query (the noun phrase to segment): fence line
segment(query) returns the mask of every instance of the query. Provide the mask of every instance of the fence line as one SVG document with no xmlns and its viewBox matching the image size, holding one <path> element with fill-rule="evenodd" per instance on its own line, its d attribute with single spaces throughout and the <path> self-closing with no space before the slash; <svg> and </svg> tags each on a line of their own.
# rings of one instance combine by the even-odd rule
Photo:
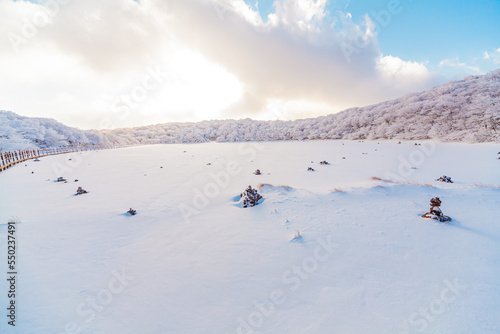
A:
<svg viewBox="0 0 500 334">
<path fill-rule="evenodd" d="M 121 146 L 96 146 L 90 147 L 74 146 L 69 147 L 60 147 L 40 149 L 36 149 L 22 150 L 7 152 L 0 152 L 0 172 L 5 170 L 18 163 L 28 160 L 46 156 L 69 153 L 76 152 L 97 150 L 106 149 L 118 148 Z"/>
</svg>

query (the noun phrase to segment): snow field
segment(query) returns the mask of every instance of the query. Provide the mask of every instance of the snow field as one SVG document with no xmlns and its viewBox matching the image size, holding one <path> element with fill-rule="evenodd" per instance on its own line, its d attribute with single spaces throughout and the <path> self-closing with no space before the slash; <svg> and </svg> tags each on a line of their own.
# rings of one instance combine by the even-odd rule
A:
<svg viewBox="0 0 500 334">
<path fill-rule="evenodd" d="M 39 163 L 28 161 L 0 174 L 1 224 L 16 215 L 23 221 L 17 226 L 19 263 L 18 333 L 266 333 L 500 333 L 500 285 L 499 188 L 498 144 L 452 144 L 385 141 L 301 141 L 156 145 L 92 152 L 68 159 L 68 154 L 43 158 Z M 261 183 L 264 201 L 256 207 L 243 209 L 234 200 L 249 184 L 256 188 Z M 429 199 L 440 196 L 443 212 L 454 220 L 448 225 L 419 217 L 429 209 Z M 6 225 L 0 225 L 0 247 L 5 248 Z M 443 174 L 452 177 L 454 184 L 433 181 Z M 14 333 L 4 320 L 0 324 L 0 333 Z M 80 185 L 90 193 L 73 196 Z M 131 207 L 139 212 L 135 217 L 124 214 Z M 53 183 L 58 176 L 64 176 L 69 183 Z M 0 263 L 6 263 L 6 251 L 1 251 Z M 372 176 L 397 182 L 372 181 Z M 290 243 L 298 230 L 302 238 Z M 6 281 L 1 281 L 0 291 L 6 291 Z M 331 165 L 318 165 L 324 159 Z M 260 168 L 262 176 L 252 174 Z"/>
</svg>

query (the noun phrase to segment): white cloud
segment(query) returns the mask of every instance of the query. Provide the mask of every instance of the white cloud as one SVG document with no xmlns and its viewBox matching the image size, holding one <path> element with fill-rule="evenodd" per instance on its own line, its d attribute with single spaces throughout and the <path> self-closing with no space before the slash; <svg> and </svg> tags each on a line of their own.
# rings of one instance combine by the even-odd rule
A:
<svg viewBox="0 0 500 334">
<path fill-rule="evenodd" d="M 276 15 L 281 23 L 287 26 L 298 28 L 303 31 L 315 31 L 323 21 L 326 15 L 325 10 L 326 0 L 283 0 L 282 2 L 278 1 L 275 2 L 276 10 Z"/>
<path fill-rule="evenodd" d="M 457 60 L 459 59 L 453 60 L 449 59 L 445 59 L 441 61 L 439 65 L 441 66 L 458 67 L 464 67 L 467 65 L 464 63 L 462 63 Z"/>
<path fill-rule="evenodd" d="M 441 61 L 439 65 L 442 67 L 450 67 L 461 68 L 466 69 L 469 73 L 476 74 L 481 74 L 483 73 L 479 67 L 475 66 L 470 66 L 464 62 L 460 62 L 458 58 L 454 59 L 456 60 L 449 59 L 445 59 Z"/>
<path fill-rule="evenodd" d="M 416 89 L 415 83 L 421 83 L 423 87 L 432 77 L 432 75 L 423 63 L 404 61 L 398 57 L 390 56 L 381 56 L 377 62 L 377 68 L 382 77 L 384 78 L 387 84 L 393 87 L 399 87 L 403 90 Z"/>
<path fill-rule="evenodd" d="M 500 48 L 495 50 L 494 50 L 491 52 L 485 51 L 483 55 L 483 59 L 487 61 L 493 62 L 495 64 L 500 64 Z"/>
<path fill-rule="evenodd" d="M 229 14 L 233 12 L 239 15 L 245 19 L 249 23 L 255 26 L 263 26 L 264 24 L 262 19 L 257 10 L 253 10 L 244 0 L 222 0 L 218 1 L 213 1 L 212 6 L 215 11 L 218 15 L 221 20 L 225 20 L 224 16 Z"/>
<path fill-rule="evenodd" d="M 403 93 L 428 88 L 436 81 L 424 64 L 408 61 L 392 56 L 384 56 L 380 50 L 373 22 L 367 15 L 360 24 L 354 23 L 349 13 L 327 13 L 325 0 L 281 0 L 275 2 L 275 10 L 264 23 L 257 11 L 241 0 L 142 0 L 138 2 L 127 0 L 80 0 L 61 5 L 45 24 L 35 25 L 36 31 L 20 42 L 16 54 L 8 38 L 0 39 L 0 70 L 2 77 L 0 84 L 0 109 L 10 109 L 21 114 L 53 117 L 70 124 L 97 128 L 102 118 L 112 118 L 115 126 L 129 126 L 159 122 L 213 118 L 272 117 L 271 109 L 281 108 L 287 117 L 302 117 L 340 110 L 353 105 L 361 106 L 397 97 Z M 175 78 L 167 78 L 126 116 L 118 118 L 101 100 L 103 96 L 110 98 L 129 94 L 141 83 L 149 68 L 156 66 L 175 74 Z M 0 0 L 0 31 L 22 36 L 35 15 L 43 16 L 43 6 L 23 1 Z"/>
</svg>

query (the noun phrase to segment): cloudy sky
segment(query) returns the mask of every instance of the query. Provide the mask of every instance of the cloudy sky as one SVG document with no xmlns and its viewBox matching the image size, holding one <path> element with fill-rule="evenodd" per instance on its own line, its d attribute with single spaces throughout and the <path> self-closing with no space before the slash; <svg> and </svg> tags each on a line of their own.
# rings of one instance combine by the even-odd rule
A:
<svg viewBox="0 0 500 334">
<path fill-rule="evenodd" d="M 246 118 L 263 119 L 292 119 L 317 116 L 383 101 L 469 75 L 483 74 L 500 67 L 500 1 L 430 0 L 259 0 L 60 0 L 26 1 L 0 0 L 0 110 L 10 110 L 22 115 L 54 118 L 68 125 L 88 129 L 127 127 L 176 121 L 196 121 L 208 119 Z"/>
</svg>

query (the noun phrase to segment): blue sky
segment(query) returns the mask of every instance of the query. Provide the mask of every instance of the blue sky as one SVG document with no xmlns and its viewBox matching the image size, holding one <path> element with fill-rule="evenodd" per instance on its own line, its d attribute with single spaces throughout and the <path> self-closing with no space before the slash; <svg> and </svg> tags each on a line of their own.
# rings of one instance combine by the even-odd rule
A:
<svg viewBox="0 0 500 334">
<path fill-rule="evenodd" d="M 429 70 L 439 71 L 439 63 L 445 59 L 452 59 L 471 67 L 478 66 L 483 73 L 499 68 L 499 63 L 483 61 L 484 52 L 492 53 L 500 47 L 500 0 L 482 0 L 478 1 L 462 0 L 400 0 L 395 2 L 402 9 L 401 13 L 395 15 L 391 14 L 389 24 L 378 29 L 378 41 L 383 54 L 396 56 L 406 60 L 428 63 Z M 389 1 L 385 0 L 331 0 L 327 2 L 326 8 L 331 19 L 340 11 L 351 13 L 354 22 L 360 23 L 366 14 L 374 18 L 382 12 L 387 12 Z M 264 20 L 274 11 L 273 0 L 259 0 L 258 5 L 259 11 Z M 245 0 L 247 4 L 256 8 L 254 0 Z M 457 71 L 458 76 L 462 75 L 463 71 Z"/>
<path fill-rule="evenodd" d="M 22 115 L 54 118 L 66 124 L 82 128 L 113 128 L 171 122 L 250 118 L 266 120 L 307 118 L 339 112 L 348 108 L 364 106 L 400 97 L 405 94 L 420 91 L 470 75 L 479 75 L 500 68 L 500 1 L 360 0 L 264 0 L 246 0 L 82 0 L 74 1 L 58 0 L 28 1 L 0 0 L 0 110 L 10 110 Z"/>
</svg>

